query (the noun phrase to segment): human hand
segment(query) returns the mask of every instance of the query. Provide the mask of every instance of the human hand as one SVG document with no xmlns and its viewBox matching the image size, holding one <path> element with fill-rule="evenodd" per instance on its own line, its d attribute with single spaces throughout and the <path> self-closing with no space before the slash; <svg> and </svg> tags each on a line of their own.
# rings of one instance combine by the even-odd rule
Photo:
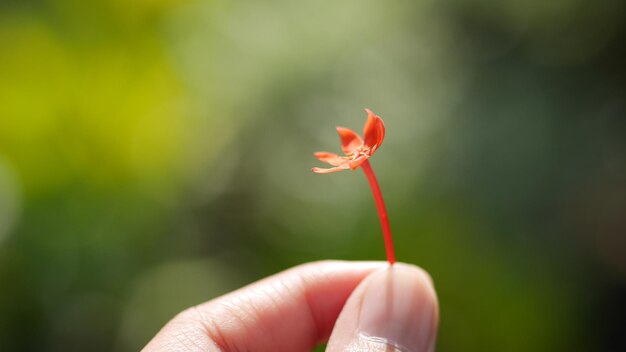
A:
<svg viewBox="0 0 626 352">
<path fill-rule="evenodd" d="M 327 351 L 370 351 L 391 352 L 398 351 L 411 352 L 434 351 L 439 317 L 437 297 L 430 278 L 426 272 L 415 266 L 399 263 L 392 266 L 382 262 L 354 262 L 325 261 L 301 265 L 264 279 L 235 291 L 184 311 L 168 323 L 143 350 L 144 352 L 171 351 L 310 351 L 318 344 L 328 340 Z"/>
</svg>

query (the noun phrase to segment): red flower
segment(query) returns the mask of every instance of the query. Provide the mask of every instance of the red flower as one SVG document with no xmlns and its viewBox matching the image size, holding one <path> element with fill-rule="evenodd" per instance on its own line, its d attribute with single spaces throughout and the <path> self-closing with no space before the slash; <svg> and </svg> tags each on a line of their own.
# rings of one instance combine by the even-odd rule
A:
<svg viewBox="0 0 626 352">
<path fill-rule="evenodd" d="M 371 110 L 365 109 L 368 115 L 368 118 L 365 124 L 363 133 L 364 139 L 361 138 L 357 133 L 350 129 L 342 127 L 336 127 L 337 131 L 341 139 L 342 148 L 345 156 L 340 156 L 336 154 L 327 152 L 317 152 L 314 154 L 316 158 L 333 166 L 332 168 L 312 168 L 312 171 L 318 173 L 330 173 L 349 169 L 354 170 L 366 161 L 370 157 L 374 154 L 377 149 L 382 143 L 385 133 L 385 129 L 383 121 L 380 116 L 375 115 Z"/>
<path fill-rule="evenodd" d="M 313 168 L 312 171 L 318 173 L 329 173 L 349 169 L 353 170 L 360 166 L 367 178 L 374 197 L 383 233 L 387 258 L 392 266 L 395 262 L 395 257 L 391 232 L 386 210 L 379 184 L 372 168 L 368 160 L 375 152 L 382 143 L 385 133 L 385 129 L 384 124 L 381 118 L 368 109 L 364 109 L 369 115 L 364 127 L 364 140 L 356 133 L 349 129 L 341 127 L 337 127 L 337 131 L 341 139 L 342 147 L 345 156 L 340 156 L 334 153 L 322 152 L 318 152 L 314 154 L 316 158 L 333 166 L 332 168 Z"/>
</svg>

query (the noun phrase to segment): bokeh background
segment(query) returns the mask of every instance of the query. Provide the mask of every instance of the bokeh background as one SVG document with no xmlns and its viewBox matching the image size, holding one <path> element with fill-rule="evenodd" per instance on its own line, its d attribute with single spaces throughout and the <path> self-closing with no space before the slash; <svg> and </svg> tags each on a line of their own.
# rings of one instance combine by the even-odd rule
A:
<svg viewBox="0 0 626 352">
<path fill-rule="evenodd" d="M 311 156 L 315 150 L 339 151 L 334 125 L 361 129 L 367 106 L 386 119 L 387 139 L 372 160 L 387 201 L 399 259 L 422 266 L 433 275 L 441 303 L 440 351 L 626 351 L 626 5 L 620 1 L 554 0 L 297 1 L 99 0 L 4 0 L 0 2 L 0 351 L 137 351 L 179 310 L 296 264 L 323 259 L 384 260 L 383 243 L 373 200 L 361 171 L 316 176 L 309 168 L 322 165 Z"/>
</svg>

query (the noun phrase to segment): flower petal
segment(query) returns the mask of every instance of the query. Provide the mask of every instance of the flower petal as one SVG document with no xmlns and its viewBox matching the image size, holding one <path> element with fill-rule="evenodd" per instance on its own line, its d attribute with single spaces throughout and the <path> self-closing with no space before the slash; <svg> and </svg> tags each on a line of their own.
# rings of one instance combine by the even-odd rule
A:
<svg viewBox="0 0 626 352">
<path fill-rule="evenodd" d="M 336 129 L 341 139 L 342 148 L 343 152 L 347 155 L 352 154 L 359 147 L 363 145 L 363 141 L 357 133 L 350 129 L 342 127 L 337 127 Z"/>
<path fill-rule="evenodd" d="M 333 166 L 338 166 L 346 163 L 347 159 L 336 154 L 327 152 L 318 152 L 314 153 L 314 155 L 317 159 L 323 162 L 325 162 Z"/>
<path fill-rule="evenodd" d="M 378 131 L 378 139 L 375 146 L 372 149 L 372 153 L 382 144 L 385 134 L 385 128 L 383 120 L 378 116 L 376 116 L 377 120 L 376 126 Z"/>
<path fill-rule="evenodd" d="M 312 171 L 316 173 L 321 174 L 336 172 L 345 170 L 349 169 L 349 167 L 347 163 L 345 165 L 329 168 L 321 168 L 315 167 L 311 169 Z"/>
<path fill-rule="evenodd" d="M 368 118 L 365 124 L 364 129 L 364 145 L 372 149 L 372 153 L 381 144 L 384 137 L 384 124 L 379 116 L 375 115 L 371 110 L 365 109 L 368 115 Z"/>
</svg>

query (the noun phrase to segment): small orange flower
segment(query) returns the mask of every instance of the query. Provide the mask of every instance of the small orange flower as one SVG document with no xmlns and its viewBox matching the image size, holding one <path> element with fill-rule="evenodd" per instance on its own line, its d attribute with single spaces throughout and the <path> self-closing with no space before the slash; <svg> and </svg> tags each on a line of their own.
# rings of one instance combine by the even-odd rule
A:
<svg viewBox="0 0 626 352">
<path fill-rule="evenodd" d="M 363 140 L 357 133 L 350 129 L 342 127 L 336 127 L 337 131 L 341 139 L 342 148 L 345 156 L 340 156 L 336 154 L 327 152 L 317 152 L 314 154 L 316 158 L 333 166 L 332 168 L 312 168 L 312 171 L 318 173 L 330 173 L 349 169 L 354 170 L 370 158 L 382 143 L 385 133 L 385 129 L 383 121 L 381 117 L 374 114 L 370 109 L 365 109 L 368 115 L 364 128 L 363 135 Z"/>
<path fill-rule="evenodd" d="M 337 131 L 341 139 L 342 147 L 345 156 L 340 156 L 334 153 L 322 152 L 318 152 L 314 154 L 316 158 L 333 166 L 332 168 L 313 168 L 312 171 L 318 173 L 329 173 L 349 169 L 353 170 L 360 166 L 364 172 L 370 185 L 374 199 L 377 208 L 383 234 L 387 258 L 391 266 L 395 263 L 395 256 L 390 226 L 381 190 L 374 172 L 368 160 L 381 145 L 385 134 L 385 129 L 384 124 L 381 118 L 368 109 L 364 109 L 369 115 L 364 127 L 364 140 L 356 133 L 349 129 L 341 127 L 337 127 Z"/>
</svg>

